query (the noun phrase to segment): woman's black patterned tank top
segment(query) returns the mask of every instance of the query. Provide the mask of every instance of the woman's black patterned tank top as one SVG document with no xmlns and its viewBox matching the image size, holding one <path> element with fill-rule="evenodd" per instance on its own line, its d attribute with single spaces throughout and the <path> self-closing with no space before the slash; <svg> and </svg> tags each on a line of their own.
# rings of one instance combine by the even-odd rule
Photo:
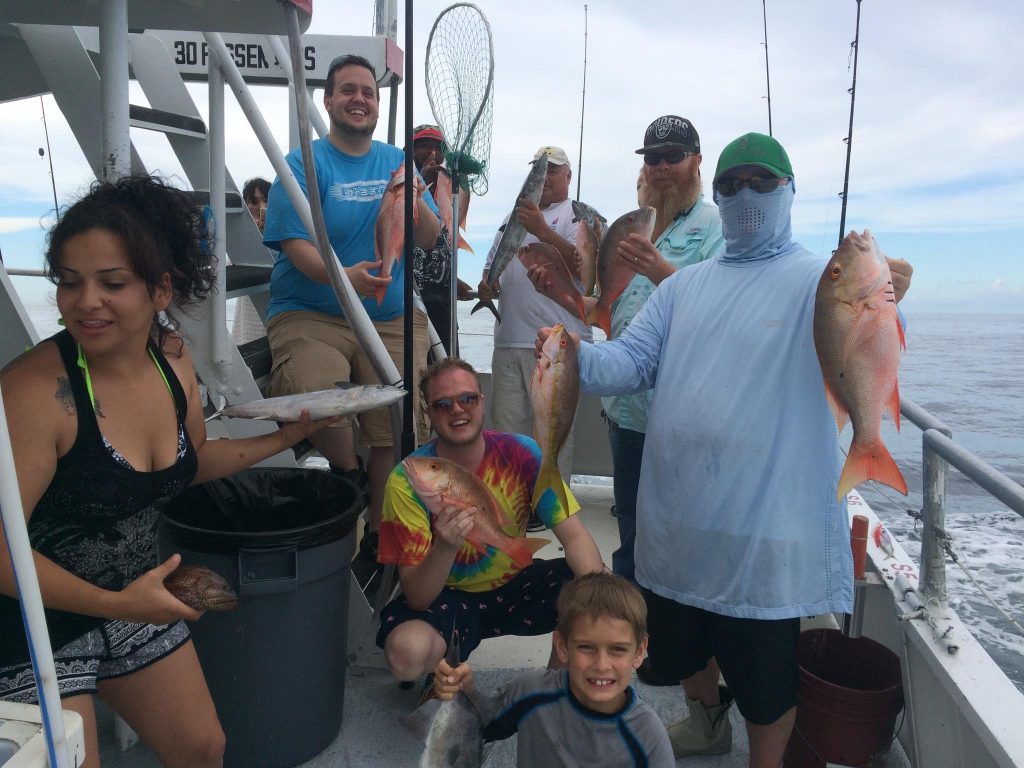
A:
<svg viewBox="0 0 1024 768">
<path fill-rule="evenodd" d="M 28 528 L 32 548 L 79 577 L 104 589 L 119 590 L 156 564 L 156 523 L 160 512 L 153 505 L 160 499 L 176 495 L 190 484 L 198 469 L 197 455 L 185 429 L 187 403 L 184 390 L 162 352 L 150 341 L 150 350 L 171 391 L 178 421 L 178 447 L 176 460 L 170 467 L 152 472 L 137 472 L 106 440 L 100 431 L 79 363 L 76 344 L 66 329 L 47 340 L 58 346 L 74 398 L 78 424 L 76 440 L 66 455 L 57 460 L 55 475 L 33 511 Z M 28 658 L 17 600 L 0 595 L 0 667 L 23 661 Z M 101 624 L 103 619 L 60 611 L 46 610 L 47 620 L 54 650 Z"/>
</svg>

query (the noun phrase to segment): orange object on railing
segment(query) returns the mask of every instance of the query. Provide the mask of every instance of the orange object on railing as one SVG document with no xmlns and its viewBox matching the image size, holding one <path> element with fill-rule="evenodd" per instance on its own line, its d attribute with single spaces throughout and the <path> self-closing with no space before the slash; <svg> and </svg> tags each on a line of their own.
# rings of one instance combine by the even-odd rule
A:
<svg viewBox="0 0 1024 768">
<path fill-rule="evenodd" d="M 851 530 L 851 548 L 853 556 L 854 574 L 854 580 L 861 580 L 865 578 L 866 555 L 869 526 L 868 517 L 861 515 L 853 515 Z"/>
</svg>

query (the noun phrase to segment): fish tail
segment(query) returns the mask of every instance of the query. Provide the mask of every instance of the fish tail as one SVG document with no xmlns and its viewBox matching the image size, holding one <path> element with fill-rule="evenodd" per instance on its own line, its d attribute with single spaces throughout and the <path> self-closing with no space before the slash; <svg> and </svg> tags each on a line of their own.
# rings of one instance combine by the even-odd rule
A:
<svg viewBox="0 0 1024 768">
<path fill-rule="evenodd" d="M 533 508 L 537 508 L 545 492 L 550 489 L 555 493 L 562 508 L 567 514 L 570 508 L 565 486 L 556 463 L 552 462 L 542 465 L 539 472 L 532 501 Z"/>
<path fill-rule="evenodd" d="M 610 309 L 600 301 L 594 306 L 592 322 L 603 330 L 607 338 L 611 339 L 611 324 Z"/>
<path fill-rule="evenodd" d="M 497 322 L 501 323 L 501 317 L 495 305 L 488 299 L 486 300 L 480 300 L 475 304 L 470 313 L 471 315 L 480 309 L 487 308 L 494 316 Z"/>
<path fill-rule="evenodd" d="M 878 438 L 872 442 L 859 442 L 854 438 L 841 476 L 837 491 L 837 500 L 842 500 L 851 489 L 867 480 L 872 479 L 889 486 L 905 495 L 909 492 L 906 483 L 897 465 L 882 441 Z"/>
</svg>

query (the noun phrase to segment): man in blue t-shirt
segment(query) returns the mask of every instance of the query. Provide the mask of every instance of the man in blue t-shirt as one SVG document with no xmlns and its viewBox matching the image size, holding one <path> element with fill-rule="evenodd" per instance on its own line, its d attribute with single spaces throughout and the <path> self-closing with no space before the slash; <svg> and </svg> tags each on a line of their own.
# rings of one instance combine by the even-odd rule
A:
<svg viewBox="0 0 1024 768">
<path fill-rule="evenodd" d="M 404 153 L 397 147 L 372 140 L 379 113 L 379 93 L 375 70 L 366 58 L 342 55 L 330 64 L 325 87 L 324 105 L 330 120 L 329 136 L 311 143 L 327 234 L 341 264 L 398 369 L 404 365 L 404 271 L 398 263 L 390 275 L 380 274 L 382 265 L 375 252 L 375 229 L 383 195 L 393 172 L 404 164 Z M 307 232 L 278 178 L 270 190 L 263 243 L 278 251 L 271 278 L 267 328 L 273 360 L 270 393 L 274 396 L 333 388 L 338 380 L 364 384 L 379 383 L 375 371 L 343 313 L 312 235 Z M 390 422 L 386 408 L 360 416 L 360 437 L 369 447 L 368 477 L 370 513 L 358 560 L 367 579 L 374 569 L 384 485 L 394 463 Z M 350 429 L 330 429 L 318 434 L 310 441 L 336 470 L 358 473 L 358 464 Z M 416 245 L 428 249 L 436 242 L 440 229 L 437 211 L 428 192 L 415 199 L 419 209 L 414 241 Z M 415 360 L 424 360 L 427 353 L 426 315 L 417 310 L 413 321 Z M 306 190 L 301 150 L 295 149 L 286 158 L 299 185 Z M 385 289 L 379 303 L 374 294 L 380 287 Z"/>
</svg>

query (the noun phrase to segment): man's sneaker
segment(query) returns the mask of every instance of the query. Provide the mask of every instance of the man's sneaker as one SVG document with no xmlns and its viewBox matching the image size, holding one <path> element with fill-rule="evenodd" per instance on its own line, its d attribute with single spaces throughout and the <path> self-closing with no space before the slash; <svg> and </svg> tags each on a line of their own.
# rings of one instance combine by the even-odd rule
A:
<svg viewBox="0 0 1024 768">
<path fill-rule="evenodd" d="M 532 512 L 526 526 L 526 531 L 533 532 L 543 531 L 547 529 L 547 527 L 535 513 Z"/>
<path fill-rule="evenodd" d="M 691 755 L 719 755 L 732 751 L 732 731 L 728 713 L 733 703 L 733 696 L 728 689 L 720 685 L 719 690 L 720 704 L 709 708 L 704 707 L 698 699 L 687 699 L 689 711 L 688 717 L 666 725 L 674 755 L 677 760 Z"/>
<path fill-rule="evenodd" d="M 357 553 L 351 563 L 351 571 L 360 588 L 368 597 L 375 593 L 381 578 L 383 567 L 377 561 L 377 555 L 379 540 L 379 532 L 366 532 L 361 539 Z"/>
</svg>

